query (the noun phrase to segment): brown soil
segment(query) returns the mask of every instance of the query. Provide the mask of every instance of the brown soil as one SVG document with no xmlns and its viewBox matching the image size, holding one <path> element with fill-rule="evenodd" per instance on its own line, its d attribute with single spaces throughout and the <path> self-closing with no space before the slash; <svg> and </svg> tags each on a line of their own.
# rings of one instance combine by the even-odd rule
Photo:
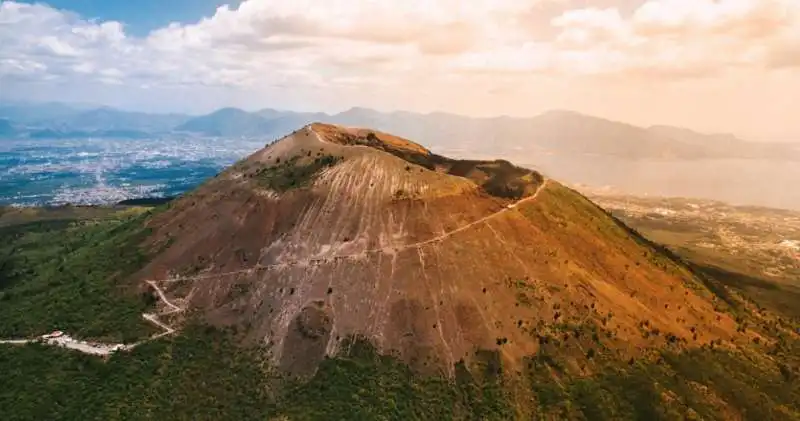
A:
<svg viewBox="0 0 800 421">
<path fill-rule="evenodd" d="M 585 198 L 560 184 L 506 162 L 457 161 L 435 155 L 413 142 L 373 131 L 315 124 L 304 128 L 250 156 L 172 204 L 149 222 L 155 231 L 149 246 L 170 245 L 137 276 L 142 280 L 183 276 L 181 280 L 161 284 L 170 294 L 218 325 L 236 325 L 251 340 L 267 343 L 274 360 L 289 371 L 307 375 L 324 356 L 336 354 L 349 335 L 364 335 L 386 352 L 394 352 L 417 368 L 450 371 L 459 359 L 470 360 L 477 349 L 498 349 L 512 367 L 542 346 L 540 338 L 566 326 L 596 326 L 624 355 L 637 354 L 654 345 L 696 346 L 735 335 L 736 323 L 725 313 L 715 311 L 715 304 L 686 269 L 661 255 Z M 276 191 L 265 175 L 279 178 L 284 191 Z"/>
</svg>

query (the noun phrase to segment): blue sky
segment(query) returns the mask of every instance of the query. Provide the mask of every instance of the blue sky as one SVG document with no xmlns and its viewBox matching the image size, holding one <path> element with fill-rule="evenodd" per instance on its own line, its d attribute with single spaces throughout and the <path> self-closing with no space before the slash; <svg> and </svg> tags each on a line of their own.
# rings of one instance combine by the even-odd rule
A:
<svg viewBox="0 0 800 421">
<path fill-rule="evenodd" d="M 732 132 L 748 138 L 800 138 L 800 125 L 794 102 L 800 87 L 800 0 L 215 0 L 0 0 L 0 99 L 94 103 L 141 111 L 205 113 L 227 105 L 249 109 L 269 108 L 336 112 L 356 105 L 384 110 L 439 111 L 478 116 L 497 115 L 528 116 L 552 109 L 567 109 L 639 125 L 666 124 L 713 132 Z"/>
<path fill-rule="evenodd" d="M 68 10 L 79 14 L 87 19 L 108 20 L 120 21 L 125 24 L 126 32 L 134 36 L 144 36 L 152 30 L 165 26 L 172 22 L 187 23 L 193 23 L 204 17 L 212 17 L 218 6 L 228 4 L 233 8 L 237 7 L 242 0 L 48 0 L 42 1 L 22 0 L 21 3 L 43 3 L 57 9 Z"/>
</svg>

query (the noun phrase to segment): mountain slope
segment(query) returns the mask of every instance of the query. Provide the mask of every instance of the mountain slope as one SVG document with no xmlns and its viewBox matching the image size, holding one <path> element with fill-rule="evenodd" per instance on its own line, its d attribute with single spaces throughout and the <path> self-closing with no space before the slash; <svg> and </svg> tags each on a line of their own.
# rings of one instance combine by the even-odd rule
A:
<svg viewBox="0 0 800 421">
<path fill-rule="evenodd" d="M 207 115 L 194 117 L 178 114 L 155 114 L 117 110 L 109 107 L 75 107 L 57 103 L 43 104 L 0 104 L 0 116 L 20 127 L 27 127 L 58 138 L 69 135 L 115 136 L 120 131 L 153 133 L 173 130 L 191 132 L 209 136 L 261 136 L 274 139 L 295 128 L 317 121 L 350 126 L 370 127 L 414 139 L 442 150 L 461 150 L 472 155 L 510 156 L 525 152 L 530 153 L 545 152 L 564 155 L 585 154 L 610 156 L 627 160 L 660 159 L 749 158 L 779 160 L 798 160 L 800 155 L 792 144 L 747 142 L 729 135 L 704 134 L 685 129 L 667 126 L 640 127 L 569 111 L 550 111 L 531 118 L 496 117 L 490 118 L 474 118 L 439 112 L 423 114 L 401 111 L 386 113 L 362 107 L 355 107 L 337 114 L 286 111 L 267 108 L 252 113 L 235 108 L 224 108 Z"/>
<path fill-rule="evenodd" d="M 454 161 L 431 153 L 417 144 L 383 133 L 316 124 L 304 128 L 258 152 L 174 203 L 152 221 L 154 247 L 169 242 L 170 248 L 155 258 L 138 277 L 161 280 L 181 273 L 186 279 L 165 283 L 173 295 L 220 325 L 244 327 L 250 340 L 269 343 L 275 364 L 297 373 L 310 373 L 324 356 L 336 355 L 346 337 L 362 336 L 418 368 L 433 367 L 449 372 L 460 359 L 469 360 L 477 349 L 498 349 L 508 363 L 516 365 L 539 349 L 538 336 L 550 332 L 544 325 L 577 324 L 609 330 L 620 343 L 622 354 L 636 354 L 639 348 L 666 341 L 664 337 L 642 340 L 640 322 L 698 346 L 716 339 L 729 339 L 737 327 L 728 315 L 718 314 L 711 300 L 691 289 L 697 287 L 688 272 L 639 241 L 589 201 L 557 183 L 503 161 Z"/>
<path fill-rule="evenodd" d="M 566 153 L 584 153 L 616 156 L 629 159 L 646 158 L 706 158 L 703 146 L 687 144 L 679 140 L 654 136 L 646 129 L 626 124 L 566 111 L 550 111 L 527 121 L 523 132 L 545 148 Z"/>
<path fill-rule="evenodd" d="M 29 103 L 11 104 L 6 103 L 0 104 L 0 118 L 5 118 L 12 121 L 23 124 L 39 124 L 47 122 L 58 124 L 78 114 L 80 110 L 76 108 L 62 103 L 54 102 L 49 103 L 33 104 Z"/>
<path fill-rule="evenodd" d="M 45 103 L 43 104 L 0 104 L 0 118 L 5 118 L 23 127 L 28 126 L 33 130 L 63 132 L 92 132 L 96 135 L 109 131 L 166 132 L 190 118 L 181 114 L 160 114 L 125 111 L 107 107 L 78 106 L 59 103 Z"/>
<path fill-rule="evenodd" d="M 82 112 L 70 118 L 65 124 L 66 128 L 74 130 L 87 131 L 93 130 L 112 131 L 164 132 L 169 131 L 188 120 L 189 116 L 178 114 L 154 114 L 116 110 L 108 107 L 103 107 Z"/>
<path fill-rule="evenodd" d="M 285 112 L 277 112 L 277 114 L 270 115 L 262 110 L 259 114 L 267 120 L 263 128 L 263 135 L 271 138 L 276 139 L 298 128 L 315 121 L 327 120 L 330 117 L 326 114 L 322 113 Z"/>
<path fill-rule="evenodd" d="M 502 161 L 459 161 L 440 156 L 409 140 L 371 130 L 312 124 L 253 154 L 181 198 L 136 217 L 71 224 L 56 220 L 37 227 L 11 226 L 0 254 L 0 271 L 10 283 L 0 283 L 3 332 L 34 335 L 61 322 L 70 332 L 108 337 L 134 334 L 145 326 L 139 311 L 158 315 L 178 333 L 144 341 L 132 351 L 113 354 L 106 362 L 38 344 L 23 346 L 0 344 L 0 412 L 9 420 L 58 419 L 252 419 L 315 420 L 456 419 L 461 420 L 572 419 L 579 420 L 800 419 L 800 341 L 793 323 L 719 290 L 716 282 L 692 271 L 663 248 L 651 243 L 577 193 L 542 175 Z M 168 313 L 152 306 L 179 309 Z"/>
<path fill-rule="evenodd" d="M 768 159 L 777 160 L 796 159 L 800 158 L 800 154 L 789 145 L 780 143 L 758 142 L 748 142 L 729 134 L 703 134 L 688 129 L 668 126 L 652 126 L 647 129 L 651 134 L 662 139 L 681 142 L 685 144 L 703 148 L 709 157 L 724 157 Z"/>
<path fill-rule="evenodd" d="M 563 155 L 586 154 L 611 156 L 629 160 L 652 159 L 760 158 L 787 160 L 800 158 L 790 146 L 778 144 L 762 144 L 742 141 L 731 136 L 698 133 L 689 130 L 664 126 L 645 128 L 568 111 L 551 111 L 529 118 L 496 117 L 492 118 L 475 118 L 443 113 L 422 114 L 409 112 L 385 113 L 362 107 L 355 107 L 337 114 L 303 113 L 266 109 L 253 113 L 247 113 L 241 110 L 223 109 L 209 115 L 196 118 L 190 126 L 179 128 L 211 135 L 248 136 L 259 135 L 273 137 L 315 120 L 348 126 L 370 127 L 420 141 L 440 149 L 454 149 L 465 150 L 472 154 L 507 155 L 521 151 L 545 151 Z"/>
<path fill-rule="evenodd" d="M 177 127 L 177 131 L 187 131 L 212 136 L 255 136 L 278 137 L 297 128 L 318 120 L 327 120 L 329 116 L 323 113 L 307 113 L 264 109 L 251 113 L 235 108 L 224 108 L 207 115 L 196 117 Z"/>
<path fill-rule="evenodd" d="M 266 120 L 260 116 L 252 114 L 236 108 L 224 108 L 207 115 L 193 118 L 178 126 L 176 130 L 181 131 L 194 132 L 211 136 L 228 136 L 253 135 L 261 132 Z"/>
</svg>

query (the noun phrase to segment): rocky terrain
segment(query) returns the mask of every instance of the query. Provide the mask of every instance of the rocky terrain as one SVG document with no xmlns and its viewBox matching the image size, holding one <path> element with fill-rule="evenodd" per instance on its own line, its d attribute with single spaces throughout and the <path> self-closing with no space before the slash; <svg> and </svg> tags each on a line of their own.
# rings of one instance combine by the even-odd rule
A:
<svg viewBox="0 0 800 421">
<path fill-rule="evenodd" d="M 540 336 L 551 333 L 546 324 L 577 324 L 607 328 L 627 356 L 664 341 L 664 337 L 643 339 L 638 325 L 647 320 L 656 329 L 697 345 L 732 337 L 737 325 L 696 288 L 688 272 L 662 256 L 582 196 L 534 172 L 517 168 L 506 162 L 457 161 L 437 156 L 409 141 L 378 132 L 315 124 L 304 128 L 249 157 L 177 201 L 150 221 L 153 247 L 170 244 L 137 275 L 139 279 L 167 279 L 166 292 L 218 325 L 240 327 L 251 341 L 268 343 L 275 363 L 293 372 L 310 374 L 324 357 L 336 355 L 344 338 L 363 335 L 385 352 L 396 352 L 409 364 L 451 372 L 457 361 L 469 361 L 478 349 L 499 349 L 507 363 L 517 367 L 524 356 L 537 352 Z"/>
<path fill-rule="evenodd" d="M 57 209 L 60 218 L 46 211 L 7 210 L 0 214 L 0 233 L 9 240 L 0 245 L 0 337 L 20 341 L 58 328 L 83 341 L 126 344 L 103 363 L 54 347 L 17 343 L 0 345 L 0 369 L 10 377 L 0 385 L 0 410 L 12 419 L 457 419 L 474 420 L 539 419 L 798 419 L 800 364 L 797 323 L 780 308 L 765 307 L 747 297 L 737 274 L 653 242 L 579 193 L 539 173 L 502 161 L 458 160 L 440 156 L 411 141 L 373 130 L 312 123 L 261 149 L 181 197 L 156 207 Z M 38 404 L 55 396 L 60 398 L 52 408 Z"/>
</svg>

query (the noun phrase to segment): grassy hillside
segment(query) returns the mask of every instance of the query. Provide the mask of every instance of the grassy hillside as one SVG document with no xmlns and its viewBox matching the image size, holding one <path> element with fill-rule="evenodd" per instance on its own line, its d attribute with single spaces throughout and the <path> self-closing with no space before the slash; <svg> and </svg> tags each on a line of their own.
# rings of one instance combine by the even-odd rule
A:
<svg viewBox="0 0 800 421">
<path fill-rule="evenodd" d="M 742 312 L 741 321 L 761 336 L 759 341 L 712 345 L 687 351 L 676 345 L 650 350 L 635 358 L 621 361 L 611 332 L 555 324 L 540 327 L 540 351 L 515 370 L 504 370 L 497 352 L 481 351 L 472 365 L 456 364 L 454 378 L 418 374 L 392 356 L 380 355 L 363 340 L 352 340 L 345 355 L 325 360 L 311 379 L 289 379 L 276 375 L 263 358 L 263 349 L 243 347 L 237 335 L 204 327 L 200 321 L 187 327 L 180 335 L 145 344 L 134 351 L 115 355 L 106 361 L 69 351 L 37 345 L 21 347 L 0 345 L 0 412 L 5 420 L 251 420 L 278 419 L 303 420 L 416 420 L 427 419 L 492 420 L 523 419 L 626 420 L 793 420 L 800 419 L 800 340 L 790 332 L 799 326 L 763 313 Z M 134 337 L 147 333 L 139 315 L 149 303 L 116 283 L 117 274 L 134 269 L 146 258 L 136 248 L 145 215 L 122 217 L 117 216 L 94 222 L 52 221 L 3 228 L 2 263 L 0 322 L 3 337 L 36 333 L 56 327 L 84 335 L 114 338 Z M 642 334 L 653 334 L 642 325 Z M 620 227 L 604 227 L 616 232 Z"/>
</svg>

